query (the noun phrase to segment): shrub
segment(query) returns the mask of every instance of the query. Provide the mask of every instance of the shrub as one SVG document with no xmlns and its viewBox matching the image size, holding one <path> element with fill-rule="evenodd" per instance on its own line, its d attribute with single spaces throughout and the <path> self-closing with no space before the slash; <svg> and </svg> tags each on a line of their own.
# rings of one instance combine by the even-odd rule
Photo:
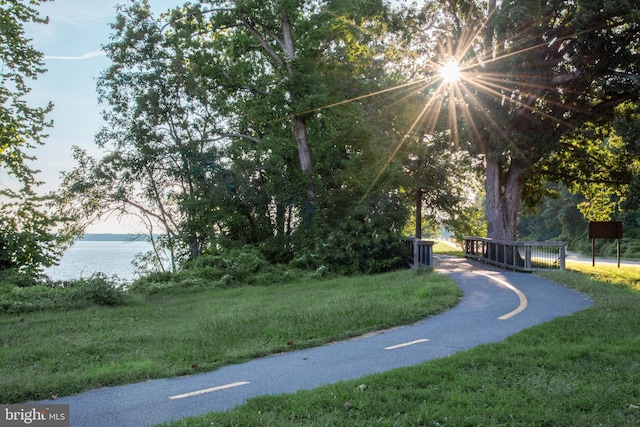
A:
<svg viewBox="0 0 640 427">
<path fill-rule="evenodd" d="M 21 287 L 25 287 L 36 286 L 45 283 L 46 281 L 43 276 L 30 274 L 13 270 L 4 270 L 0 276 L 0 280 L 4 283 L 9 283 L 15 286 Z"/>
<path fill-rule="evenodd" d="M 110 279 L 104 273 L 96 273 L 88 278 L 74 281 L 70 287 L 69 296 L 80 299 L 84 299 L 87 305 L 94 304 L 104 306 L 116 306 L 124 303 L 126 294 L 124 282 L 119 282 L 116 276 Z"/>
<path fill-rule="evenodd" d="M 41 286 L 33 286 L 29 287 L 13 287 L 10 292 L 3 294 L 0 306 L 4 312 L 14 313 L 27 312 L 58 307 L 63 305 L 64 297 L 61 293 L 65 290 Z"/>
<path fill-rule="evenodd" d="M 53 282 L 49 280 L 42 280 L 31 286 L 19 286 L 14 283 L 3 281 L 0 296 L 0 311 L 15 313 L 28 312 L 49 309 L 75 309 L 84 308 L 95 305 L 108 306 L 120 305 L 126 302 L 126 292 L 124 284 L 117 277 L 109 278 L 100 272 L 87 278 L 65 282 Z"/>
<path fill-rule="evenodd" d="M 386 195 L 389 197 L 380 197 L 374 196 L 354 210 L 343 216 L 322 219 L 323 212 L 319 213 L 318 222 L 311 226 L 305 232 L 293 235 L 297 256 L 292 260 L 291 265 L 315 270 L 323 266 L 328 267 L 333 273 L 350 275 L 355 274 L 373 274 L 396 270 L 406 266 L 407 251 L 403 242 L 403 230 L 408 213 L 401 197 Z"/>
<path fill-rule="evenodd" d="M 178 277 L 176 273 L 168 272 L 152 272 L 135 280 L 127 288 L 129 292 L 143 294 L 152 294 L 160 292 L 166 289 L 174 287 L 178 282 Z"/>
<path fill-rule="evenodd" d="M 291 276 L 287 276 L 285 267 L 271 265 L 258 249 L 248 247 L 243 249 L 229 249 L 219 252 L 206 253 L 197 258 L 184 263 L 179 271 L 172 273 L 153 273 L 136 280 L 130 285 L 129 290 L 138 293 L 148 294 L 180 289 L 211 287 L 218 287 L 225 288 L 242 285 L 266 285 L 285 282 Z"/>
<path fill-rule="evenodd" d="M 262 254 L 258 250 L 248 247 L 241 249 L 230 249 L 220 252 L 205 254 L 196 259 L 185 264 L 182 271 L 189 271 L 191 275 L 195 275 L 199 277 L 221 282 L 227 284 L 232 282 L 241 283 L 245 283 L 250 280 L 251 276 L 259 272 L 267 269 L 270 265 Z"/>
</svg>

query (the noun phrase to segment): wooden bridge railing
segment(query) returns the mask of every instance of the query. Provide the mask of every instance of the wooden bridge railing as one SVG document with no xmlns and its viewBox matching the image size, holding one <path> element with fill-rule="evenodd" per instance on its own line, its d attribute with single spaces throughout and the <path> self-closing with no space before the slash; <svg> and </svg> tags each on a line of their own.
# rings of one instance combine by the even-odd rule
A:
<svg viewBox="0 0 640 427">
<path fill-rule="evenodd" d="M 564 242 L 533 242 L 501 241 L 484 238 L 470 237 L 465 237 L 465 257 L 508 269 L 529 272 L 546 269 L 565 270 L 566 246 Z"/>
<path fill-rule="evenodd" d="M 410 251 L 409 264 L 415 271 L 419 268 L 433 268 L 433 249 L 434 241 L 412 238 L 406 240 L 407 247 Z"/>
</svg>

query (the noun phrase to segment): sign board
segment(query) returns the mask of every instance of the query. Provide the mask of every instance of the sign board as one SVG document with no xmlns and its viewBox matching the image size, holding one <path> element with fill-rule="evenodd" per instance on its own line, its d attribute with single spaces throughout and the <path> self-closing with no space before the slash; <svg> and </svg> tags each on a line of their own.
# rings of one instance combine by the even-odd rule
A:
<svg viewBox="0 0 640 427">
<path fill-rule="evenodd" d="M 622 222 L 616 221 L 609 221 L 605 222 L 589 222 L 589 239 L 623 239 L 622 226 Z"/>
<path fill-rule="evenodd" d="M 617 240 L 617 253 L 618 269 L 620 266 L 620 241 L 623 237 L 622 226 L 622 222 L 616 221 L 596 222 L 589 222 L 589 237 L 592 241 L 592 266 L 595 266 L 595 239 L 606 239 Z"/>
</svg>

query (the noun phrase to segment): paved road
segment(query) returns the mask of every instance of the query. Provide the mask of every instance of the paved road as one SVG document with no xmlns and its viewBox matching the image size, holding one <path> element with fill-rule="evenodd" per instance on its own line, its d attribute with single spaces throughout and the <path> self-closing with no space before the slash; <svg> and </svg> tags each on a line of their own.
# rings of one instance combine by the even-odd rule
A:
<svg viewBox="0 0 640 427">
<path fill-rule="evenodd" d="M 136 427 L 164 422 L 213 411 L 223 411 L 241 404 L 251 397 L 268 394 L 288 393 L 412 365 L 449 355 L 481 344 L 500 341 L 511 335 L 528 327 L 579 311 L 591 305 L 591 301 L 584 295 L 529 274 L 499 271 L 481 264 L 472 264 L 464 259 L 442 258 L 438 270 L 452 277 L 465 293 L 458 307 L 413 325 L 378 332 L 362 337 L 321 347 L 265 357 L 245 363 L 226 367 L 208 373 L 185 377 L 155 380 L 124 386 L 104 388 L 73 396 L 37 403 L 56 404 L 70 403 L 71 426 L 94 427 Z"/>
<path fill-rule="evenodd" d="M 592 257 L 588 257 L 574 252 L 568 252 L 566 258 L 567 261 L 572 261 L 592 264 L 594 260 Z M 609 258 L 595 257 L 595 265 L 598 266 L 605 264 L 606 265 L 614 264 L 617 265 L 617 258 Z M 640 261 L 629 260 L 621 259 L 620 263 L 624 266 L 640 266 Z"/>
</svg>

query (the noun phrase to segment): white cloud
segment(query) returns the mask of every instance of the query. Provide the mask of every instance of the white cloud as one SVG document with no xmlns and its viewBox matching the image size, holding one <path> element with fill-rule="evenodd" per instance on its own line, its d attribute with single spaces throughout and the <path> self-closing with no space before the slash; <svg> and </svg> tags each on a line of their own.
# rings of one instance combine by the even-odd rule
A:
<svg viewBox="0 0 640 427">
<path fill-rule="evenodd" d="M 98 57 L 104 56 L 107 54 L 103 51 L 94 51 L 78 56 L 56 56 L 54 55 L 44 56 L 43 59 L 48 60 L 68 60 L 72 61 L 77 60 L 84 60 L 93 58 Z"/>
<path fill-rule="evenodd" d="M 54 2 L 43 3 L 39 8 L 41 16 L 47 16 L 50 20 L 50 25 L 77 26 L 87 28 L 91 28 L 96 25 L 104 25 L 109 22 L 113 21 L 116 15 L 115 5 L 121 1 L 117 0 L 87 0 L 83 1 L 73 0 L 57 0 Z"/>
</svg>

